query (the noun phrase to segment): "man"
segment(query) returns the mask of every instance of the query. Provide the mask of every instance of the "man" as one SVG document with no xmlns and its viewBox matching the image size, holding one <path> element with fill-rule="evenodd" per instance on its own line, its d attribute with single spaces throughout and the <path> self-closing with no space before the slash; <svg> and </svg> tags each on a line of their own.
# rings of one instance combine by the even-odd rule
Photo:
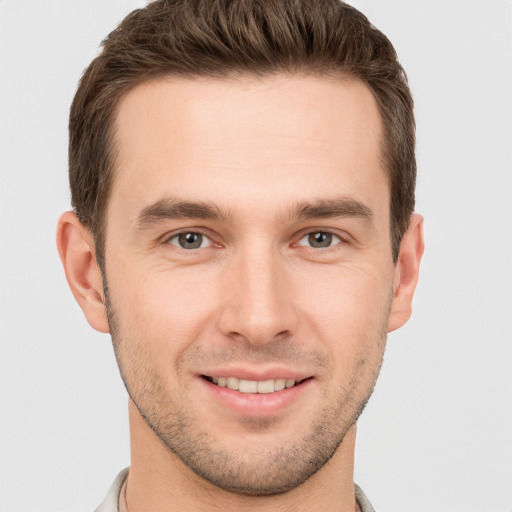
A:
<svg viewBox="0 0 512 512">
<path fill-rule="evenodd" d="M 70 121 L 70 178 L 74 211 L 63 214 L 58 226 L 58 245 L 69 285 L 92 327 L 111 334 L 120 371 L 130 398 L 131 467 L 120 473 L 98 511 L 233 510 L 374 510 L 353 480 L 356 421 L 371 394 L 380 369 L 387 333 L 402 326 L 409 318 L 423 249 L 422 218 L 414 213 L 415 158 L 412 101 L 403 70 L 389 41 L 360 12 L 336 0 L 160 0 L 130 14 L 104 42 L 102 51 L 85 72 L 72 105 Z"/>
</svg>

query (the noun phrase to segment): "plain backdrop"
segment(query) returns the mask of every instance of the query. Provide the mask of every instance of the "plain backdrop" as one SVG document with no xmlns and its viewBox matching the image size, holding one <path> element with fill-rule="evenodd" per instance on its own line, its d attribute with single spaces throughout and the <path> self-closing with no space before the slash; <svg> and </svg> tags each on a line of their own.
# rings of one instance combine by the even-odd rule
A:
<svg viewBox="0 0 512 512">
<path fill-rule="evenodd" d="M 359 0 L 354 2 L 393 42 L 408 73 L 416 103 L 419 173 L 417 211 L 425 215 L 427 245 L 412 321 L 390 337 L 384 365 L 374 396 L 359 422 L 355 477 L 380 512 L 512 512 L 512 2 L 508 0 Z M 1 277 L 0 428 L 0 511 L 5 512 L 75 512 L 95 509 L 118 471 L 129 464 L 127 397 L 117 370 L 109 336 L 96 333 L 88 325 L 68 289 L 55 246 L 55 224 L 60 213 L 70 207 L 67 179 L 67 114 L 78 79 L 104 37 L 131 9 L 144 5 L 143 0 L 0 0 L 1 130 L 0 135 Z"/>
</svg>

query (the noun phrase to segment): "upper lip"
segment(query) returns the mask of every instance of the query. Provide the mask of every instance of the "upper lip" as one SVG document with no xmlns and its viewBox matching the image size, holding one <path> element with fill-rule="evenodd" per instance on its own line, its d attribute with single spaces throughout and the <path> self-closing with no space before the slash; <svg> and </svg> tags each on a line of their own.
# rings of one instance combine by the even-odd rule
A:
<svg viewBox="0 0 512 512">
<path fill-rule="evenodd" d="M 312 376 L 312 374 L 303 371 L 299 371 L 288 368 L 278 368 L 278 367 L 263 369 L 254 369 L 235 367 L 228 367 L 224 368 L 217 368 L 204 371 L 200 375 L 213 378 L 228 377 L 234 377 L 240 379 L 252 381 L 263 381 L 279 379 L 293 379 L 296 381 L 301 381 Z"/>
</svg>

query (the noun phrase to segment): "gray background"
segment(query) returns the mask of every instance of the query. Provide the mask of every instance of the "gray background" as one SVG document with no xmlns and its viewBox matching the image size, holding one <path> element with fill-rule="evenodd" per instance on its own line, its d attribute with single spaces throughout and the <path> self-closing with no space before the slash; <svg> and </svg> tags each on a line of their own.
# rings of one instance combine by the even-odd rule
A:
<svg viewBox="0 0 512 512">
<path fill-rule="evenodd" d="M 353 3 L 391 38 L 409 75 L 417 106 L 419 178 L 417 210 L 426 217 L 427 247 L 412 320 L 402 330 L 390 336 L 384 367 L 375 394 L 359 423 L 356 478 L 380 512 L 512 512 L 512 2 L 508 0 L 360 0 Z M 129 10 L 144 4 L 142 0 L 1 0 L 0 5 L 1 120 L 0 137 L 1 316 L 0 403 L 0 509 L 4 512 L 38 511 L 67 512 L 93 510 L 120 469 L 129 464 L 127 398 L 118 373 L 108 336 L 96 333 L 87 325 L 66 284 L 54 244 L 55 222 L 69 204 L 66 163 L 68 110 L 79 76 L 95 53 L 100 41 Z"/>
</svg>

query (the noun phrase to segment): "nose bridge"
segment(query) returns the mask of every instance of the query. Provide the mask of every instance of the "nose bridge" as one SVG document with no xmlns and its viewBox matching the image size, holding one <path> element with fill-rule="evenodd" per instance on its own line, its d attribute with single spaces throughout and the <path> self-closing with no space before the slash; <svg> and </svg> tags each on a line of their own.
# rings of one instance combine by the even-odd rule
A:
<svg viewBox="0 0 512 512">
<path fill-rule="evenodd" d="M 230 263 L 227 273 L 228 284 L 225 288 L 227 293 L 222 314 L 221 328 L 226 335 L 243 337 L 252 344 L 265 344 L 280 336 L 289 335 L 294 329 L 294 322 L 293 307 L 287 283 L 287 275 L 282 257 L 269 243 L 255 241 L 241 248 Z"/>
</svg>

